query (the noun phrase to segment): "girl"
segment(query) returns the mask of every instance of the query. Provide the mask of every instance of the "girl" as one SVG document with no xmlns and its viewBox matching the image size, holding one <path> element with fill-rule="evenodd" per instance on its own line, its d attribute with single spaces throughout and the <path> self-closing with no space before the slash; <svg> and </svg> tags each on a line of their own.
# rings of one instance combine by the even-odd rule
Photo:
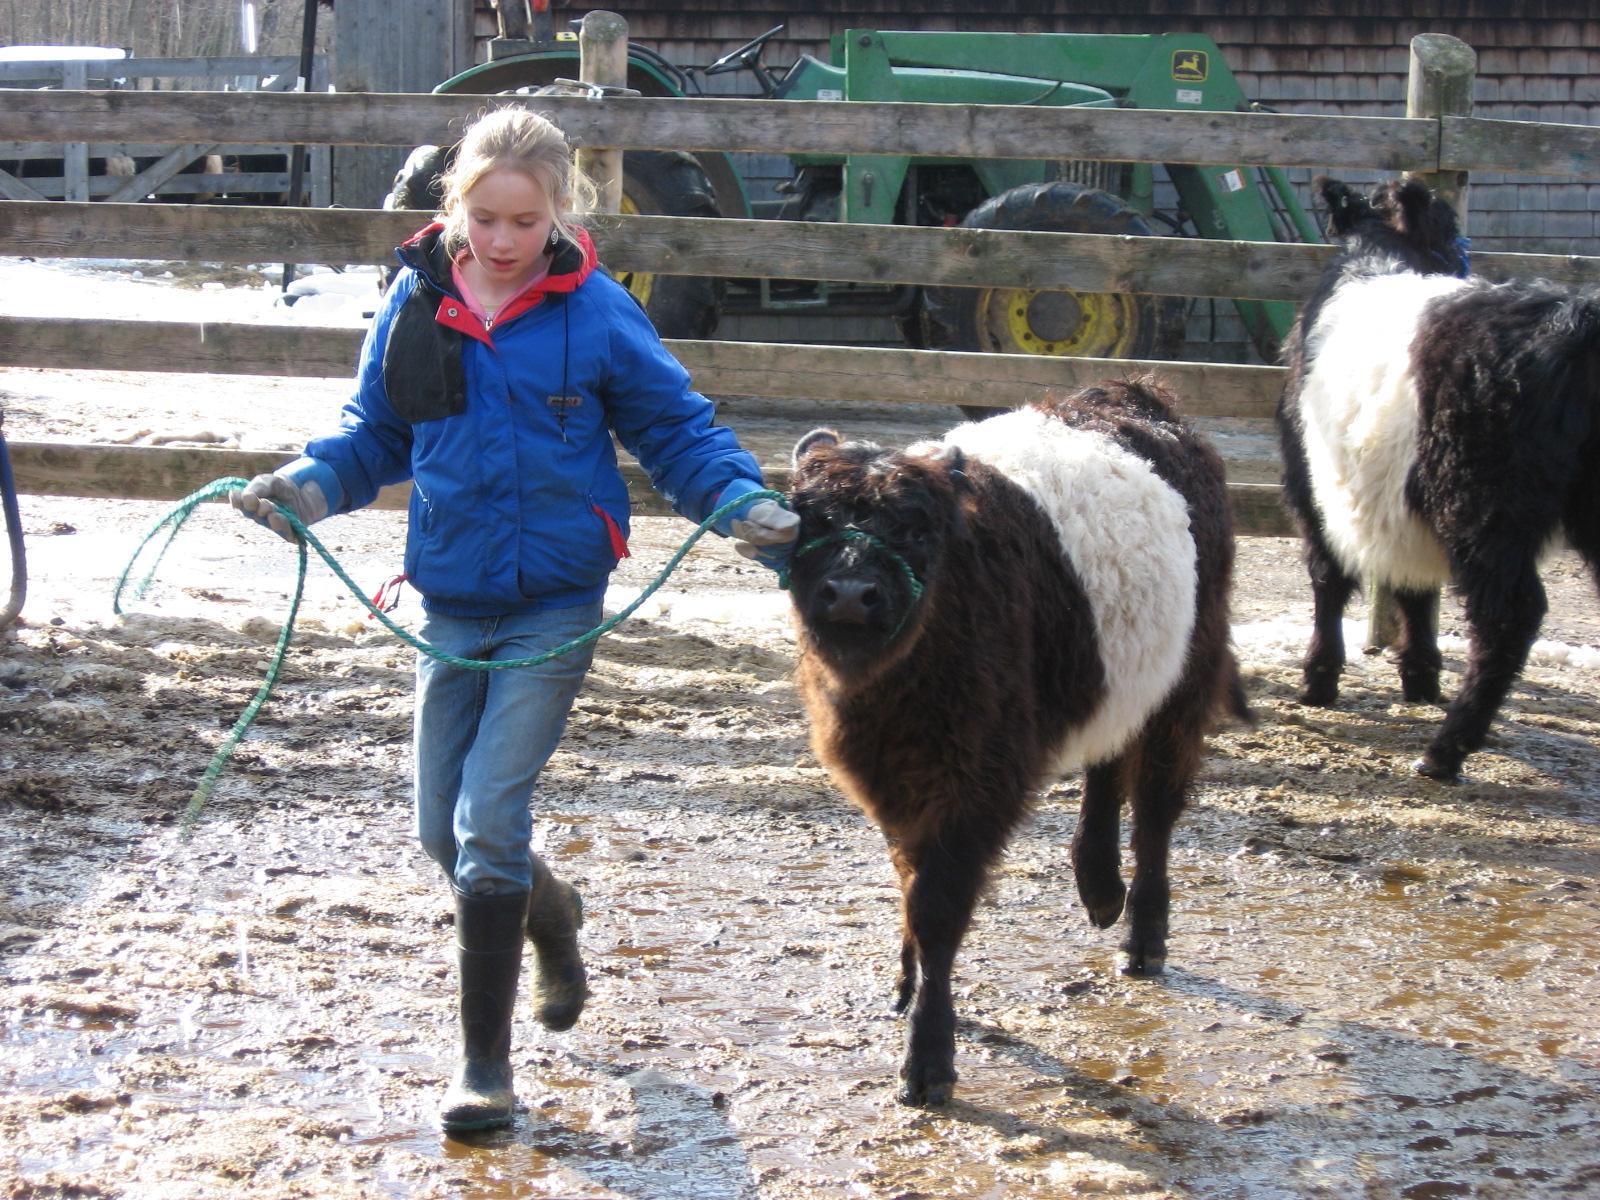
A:
<svg viewBox="0 0 1600 1200">
<path fill-rule="evenodd" d="M 443 214 L 397 250 L 402 265 L 364 342 L 356 388 L 335 434 L 310 441 L 302 457 L 232 494 L 236 508 L 292 537 L 274 502 L 308 523 L 369 504 L 381 486 L 412 479 L 404 571 L 423 598 L 422 639 L 457 657 L 496 661 L 537 656 L 599 625 L 608 575 L 627 550 L 628 497 L 613 451 L 613 432 L 679 512 L 698 522 L 722 503 L 763 488 L 760 470 L 663 348 L 637 303 L 597 265 L 590 237 L 573 219 L 593 198 L 559 129 L 525 108 L 501 108 L 470 127 L 443 184 Z M 447 1132 L 509 1124 L 514 1109 L 509 1037 L 524 936 L 536 950 L 538 1020 L 551 1031 L 572 1027 L 589 993 L 577 943 L 582 900 L 531 853 L 530 800 L 592 659 L 592 644 L 538 666 L 488 672 L 449 667 L 419 655 L 414 726 L 414 797 L 417 835 L 450 882 L 455 895 L 462 1057 L 439 1111 Z M 799 519 L 770 500 L 753 500 L 718 522 L 717 532 L 741 538 L 740 552 L 777 568 L 792 549 Z"/>
</svg>

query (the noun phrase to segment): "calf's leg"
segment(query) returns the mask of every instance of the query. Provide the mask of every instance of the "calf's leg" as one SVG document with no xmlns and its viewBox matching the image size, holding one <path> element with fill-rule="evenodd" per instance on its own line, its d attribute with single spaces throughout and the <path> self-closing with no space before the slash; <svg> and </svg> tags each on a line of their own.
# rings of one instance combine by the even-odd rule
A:
<svg viewBox="0 0 1600 1200">
<path fill-rule="evenodd" d="M 1128 932 L 1121 946 L 1120 973 L 1135 976 L 1160 975 L 1165 969 L 1170 899 L 1168 869 L 1170 837 L 1177 820 L 1185 806 L 1190 785 L 1198 769 L 1203 741 L 1203 715 L 1197 712 L 1190 721 L 1178 720 L 1171 709 L 1154 717 L 1135 763 L 1131 841 L 1135 863 L 1128 899 Z"/>
<path fill-rule="evenodd" d="M 954 1017 L 950 978 L 955 955 L 969 925 L 972 912 L 987 873 L 988 849 L 969 829 L 947 827 L 906 856 L 914 871 L 906 895 L 906 922 L 915 946 L 916 980 L 910 1010 L 906 1048 L 900 1072 L 899 1102 L 916 1106 L 939 1106 L 949 1101 L 956 1077 L 954 1066 Z"/>
<path fill-rule="evenodd" d="M 1400 616 L 1401 639 L 1396 655 L 1404 699 L 1414 702 L 1437 702 L 1441 696 L 1439 682 L 1441 659 L 1436 638 L 1438 595 L 1436 591 L 1410 591 L 1395 589 L 1394 596 Z"/>
<path fill-rule="evenodd" d="M 1546 597 L 1531 556 L 1497 558 L 1486 551 L 1463 562 L 1460 575 L 1465 613 L 1469 626 L 1469 661 L 1462 683 L 1426 753 L 1412 765 L 1418 773 L 1440 780 L 1455 780 L 1467 754 L 1483 746 L 1489 727 L 1526 658 L 1547 609 Z"/>
<path fill-rule="evenodd" d="M 1120 810 L 1123 799 L 1123 758 L 1119 757 L 1108 762 L 1089 767 L 1085 773 L 1082 803 L 1071 846 L 1072 862 L 1079 895 L 1093 925 L 1103 929 L 1115 923 L 1123 911 L 1127 890 L 1120 873 Z"/>
<path fill-rule="evenodd" d="M 1312 636 L 1303 667 L 1305 683 L 1302 699 L 1305 704 L 1322 707 L 1331 706 L 1338 696 L 1339 680 L 1346 658 L 1343 631 L 1343 616 L 1350 597 L 1358 581 L 1342 568 L 1327 549 L 1317 531 L 1308 538 L 1307 559 L 1314 600 L 1314 620 Z"/>
</svg>

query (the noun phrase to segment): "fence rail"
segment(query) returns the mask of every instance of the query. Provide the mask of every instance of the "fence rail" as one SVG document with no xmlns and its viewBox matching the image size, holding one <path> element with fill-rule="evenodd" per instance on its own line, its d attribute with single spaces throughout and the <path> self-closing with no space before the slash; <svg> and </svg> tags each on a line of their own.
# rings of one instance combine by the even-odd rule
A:
<svg viewBox="0 0 1600 1200">
<path fill-rule="evenodd" d="M 51 82 L 61 87 L 64 80 L 82 74 L 89 81 L 110 82 L 127 79 L 206 79 L 245 77 L 259 79 L 281 75 L 296 76 L 299 69 L 298 56 L 235 55 L 185 57 L 58 60 L 25 60 L 0 62 L 0 85 L 12 87 L 22 83 Z M 325 61 L 323 56 L 316 56 L 313 74 L 320 74 Z"/>
<path fill-rule="evenodd" d="M 1192 416 L 1261 419 L 1271 418 L 1283 375 L 1282 368 L 1167 361 L 1035 356 L 668 339 L 664 344 L 691 373 L 697 389 L 713 395 L 924 404 L 933 395 L 954 405 L 1015 406 L 1049 388 L 1070 388 L 1120 373 L 1159 372 L 1186 397 L 1185 411 Z M 0 317 L 0 360 L 10 365 L 39 368 L 337 378 L 350 376 L 363 336 L 362 330 L 255 324 Z"/>
<path fill-rule="evenodd" d="M 576 145 L 634 149 L 673 149 L 830 154 L 899 154 L 1020 159 L 1073 159 L 1407 171 L 1478 170 L 1591 178 L 1600 164 L 1600 129 L 1584 126 L 1448 116 L 1439 119 L 975 105 L 691 98 L 590 100 L 552 96 L 537 101 Z M 24 140 L 44 128 L 71 128 L 79 139 L 260 142 L 404 147 L 450 139 L 486 107 L 525 102 L 516 97 L 464 95 L 43 91 L 6 93 L 0 111 L 0 140 Z"/>
<path fill-rule="evenodd" d="M 956 286 L 1057 288 L 1230 298 L 1304 300 L 1333 251 L 1329 246 L 1150 237 L 656 216 L 606 216 L 593 221 L 596 244 L 605 262 L 614 269 L 654 273 Z M 17 202 L 0 206 L 0 243 L 14 253 L 46 257 L 183 259 L 227 263 L 287 261 L 336 265 L 393 263 L 393 248 L 419 227 L 419 213 L 376 210 L 141 206 Z M 1576 284 L 1600 283 L 1600 259 L 1577 256 L 1497 253 L 1474 255 L 1474 272 L 1491 279 L 1537 276 Z"/>
<path fill-rule="evenodd" d="M 9 451 L 18 485 L 29 494 L 70 497 L 162 500 L 179 499 L 209 481 L 226 476 L 248 477 L 276 469 L 297 457 L 295 452 L 230 450 L 196 447 L 103 445 L 92 443 L 10 442 Z M 1238 532 L 1261 536 L 1284 536 L 1293 528 L 1279 501 L 1279 490 L 1275 485 L 1231 483 L 1228 488 Z M 667 507 L 637 464 L 625 463 L 622 471 L 635 510 L 663 514 Z M 404 509 L 409 501 L 409 483 L 384 488 L 370 507 L 389 510 Z M 786 468 L 766 468 L 766 483 L 776 489 L 787 489 L 790 471 Z"/>
<path fill-rule="evenodd" d="M 1067 146 L 1073 158 L 1130 161 L 1435 169 L 1439 123 L 1429 120 L 1250 113 L 1189 113 L 1158 110 L 1043 108 L 1025 106 L 686 98 L 620 98 L 598 103 L 579 97 L 544 96 L 536 101 L 575 145 L 630 149 L 675 149 L 830 154 L 894 154 L 1021 159 L 1059 159 Z M 0 116 L 0 141 L 43 127 L 73 128 L 79 136 L 107 141 L 128 137 L 316 142 L 338 145 L 406 146 L 452 139 L 485 108 L 527 102 L 524 98 L 480 95 L 143 93 L 54 91 L 7 95 Z"/>
</svg>

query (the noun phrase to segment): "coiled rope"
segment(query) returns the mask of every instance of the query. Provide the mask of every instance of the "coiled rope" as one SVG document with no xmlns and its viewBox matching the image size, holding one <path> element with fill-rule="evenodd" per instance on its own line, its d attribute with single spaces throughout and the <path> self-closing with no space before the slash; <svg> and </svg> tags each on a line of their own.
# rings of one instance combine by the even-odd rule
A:
<svg viewBox="0 0 1600 1200">
<path fill-rule="evenodd" d="M 308 543 L 365 608 L 397 638 L 436 661 L 465 669 L 491 671 L 531 666 L 552 660 L 598 639 L 633 614 L 668 578 L 699 539 L 723 516 L 755 499 L 785 500 L 782 492 L 759 490 L 742 494 L 718 507 L 690 534 L 652 582 L 630 604 L 587 633 L 539 655 L 518 659 L 491 661 L 461 658 L 439 650 L 392 621 L 359 587 L 315 535 L 290 510 L 273 503 L 295 534 L 298 559 L 297 579 L 288 614 L 283 622 L 264 681 L 211 759 L 184 812 L 179 831 L 187 837 L 211 793 L 226 761 L 272 692 L 280 674 L 304 590 Z M 142 597 L 178 531 L 201 503 L 247 486 L 244 478 L 220 477 L 182 499 L 146 533 L 116 581 L 112 610 L 122 615 L 121 596 L 129 576 L 147 546 L 165 528 L 167 536 L 133 595 Z"/>
</svg>

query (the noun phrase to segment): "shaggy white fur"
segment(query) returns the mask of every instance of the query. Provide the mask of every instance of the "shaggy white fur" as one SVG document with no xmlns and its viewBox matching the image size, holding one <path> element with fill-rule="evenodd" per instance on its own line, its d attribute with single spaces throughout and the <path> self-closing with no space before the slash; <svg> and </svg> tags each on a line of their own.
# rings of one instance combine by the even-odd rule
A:
<svg viewBox="0 0 1600 1200">
<path fill-rule="evenodd" d="M 1080 430 L 1029 408 L 954 428 L 944 441 L 990 466 L 1033 495 L 1055 526 L 1064 552 L 1085 589 L 1092 607 L 1108 689 L 1090 721 L 1071 731 L 1057 754 L 1061 772 L 1104 761 L 1118 753 L 1171 691 L 1183 670 L 1196 613 L 1196 556 L 1185 499 L 1158 476 L 1149 464 L 1103 435 Z"/>
<path fill-rule="evenodd" d="M 1418 402 L 1410 349 L 1427 303 L 1469 285 L 1464 280 L 1442 275 L 1393 274 L 1374 277 L 1358 276 L 1338 285 L 1306 337 L 1307 371 L 1300 400 L 1305 446 L 1314 500 L 1321 514 L 1331 550 L 1345 570 L 1371 581 L 1415 589 L 1434 588 L 1449 580 L 1449 565 L 1443 548 L 1428 527 L 1408 510 L 1404 498 L 1404 484 L 1417 456 Z"/>
</svg>

